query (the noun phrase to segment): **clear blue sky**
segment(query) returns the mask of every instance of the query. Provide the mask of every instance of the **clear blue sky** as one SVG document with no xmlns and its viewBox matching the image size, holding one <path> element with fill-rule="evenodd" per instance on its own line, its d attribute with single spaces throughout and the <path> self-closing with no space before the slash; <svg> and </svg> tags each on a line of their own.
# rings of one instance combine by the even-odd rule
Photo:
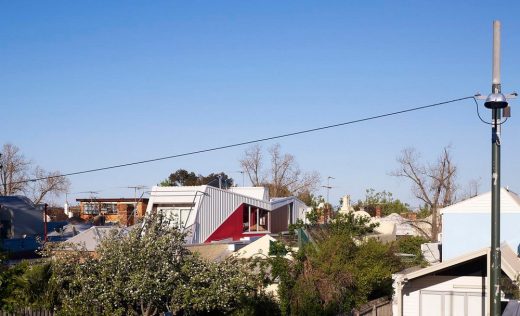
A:
<svg viewBox="0 0 520 316">
<path fill-rule="evenodd" d="M 2 1 L 0 9 L 0 65 L 1 143 L 10 142 L 20 147 L 24 154 L 45 169 L 69 172 L 163 156 L 335 123 L 470 95 L 477 91 L 487 94 L 490 90 L 491 72 L 491 27 L 493 19 L 501 19 L 503 26 L 503 91 L 520 90 L 520 5 L 515 1 L 468 3 L 450 1 L 145 1 Z M 434 160 L 444 145 L 451 144 L 459 170 L 459 184 L 464 187 L 469 179 L 482 178 L 481 192 L 490 190 L 490 128 L 479 122 L 471 100 L 455 104 L 390 118 L 279 140 L 282 149 L 295 155 L 303 169 L 319 171 L 323 177 L 334 176 L 331 201 L 348 192 L 354 199 L 363 198 L 365 188 L 388 191 L 413 205 L 418 205 L 410 193 L 410 184 L 387 174 L 398 166 L 394 160 L 402 148 L 413 146 L 422 152 L 425 160 Z M 212 153 L 115 170 L 71 177 L 72 192 L 95 190 L 105 197 L 133 196 L 133 191 L 121 187 L 140 184 L 155 185 L 179 167 L 205 174 L 222 170 L 241 182 L 238 162 L 244 147 Z M 520 165 L 515 158 L 520 155 L 520 100 L 512 105 L 513 117 L 503 130 L 503 183 L 520 192 Z"/>
</svg>

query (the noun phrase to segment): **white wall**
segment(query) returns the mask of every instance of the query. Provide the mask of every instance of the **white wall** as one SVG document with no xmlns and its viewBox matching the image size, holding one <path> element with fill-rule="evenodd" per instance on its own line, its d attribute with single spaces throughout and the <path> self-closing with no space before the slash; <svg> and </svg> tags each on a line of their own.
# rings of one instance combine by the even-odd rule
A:
<svg viewBox="0 0 520 316">
<path fill-rule="evenodd" d="M 454 277 L 444 276 L 429 276 L 408 281 L 403 288 L 403 293 L 402 297 L 403 305 L 403 316 L 438 316 L 442 315 L 447 316 L 475 316 L 484 315 L 486 300 L 482 293 L 482 288 L 485 278 L 473 276 Z"/>
<path fill-rule="evenodd" d="M 491 226 L 491 219 L 489 213 L 447 213 L 443 214 L 442 249 L 442 260 L 445 261 L 485 247 L 489 247 L 491 242 L 490 236 Z M 520 242 L 520 213 L 510 213 L 502 212 L 501 217 L 501 241 L 506 241 L 512 248 L 515 253 Z"/>
</svg>

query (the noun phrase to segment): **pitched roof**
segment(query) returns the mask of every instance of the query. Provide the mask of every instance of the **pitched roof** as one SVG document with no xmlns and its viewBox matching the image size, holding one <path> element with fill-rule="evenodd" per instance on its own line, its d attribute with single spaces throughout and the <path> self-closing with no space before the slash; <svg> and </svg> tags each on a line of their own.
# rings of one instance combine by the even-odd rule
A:
<svg viewBox="0 0 520 316">
<path fill-rule="evenodd" d="M 231 255 L 232 251 L 227 243 L 208 243 L 206 244 L 199 244 L 185 245 L 186 248 L 192 252 L 199 254 L 201 258 L 213 262 L 219 262 L 224 260 Z"/>
<path fill-rule="evenodd" d="M 275 242 L 276 239 L 269 235 L 265 235 L 253 241 L 236 252 L 236 257 L 243 259 L 250 258 L 256 256 L 268 256 L 271 242 Z"/>
<path fill-rule="evenodd" d="M 452 213 L 490 213 L 491 209 L 491 191 L 487 192 L 452 205 L 440 210 L 441 214 Z M 520 197 L 515 193 L 505 188 L 500 188 L 500 205 L 501 213 L 520 213 Z"/>
<path fill-rule="evenodd" d="M 81 247 L 85 246 L 85 250 L 90 251 L 95 251 L 99 245 L 102 239 L 106 237 L 110 231 L 115 230 L 120 234 L 124 234 L 128 232 L 131 227 L 126 228 L 122 228 L 111 226 L 94 226 L 90 228 L 67 240 L 64 244 L 70 244 Z"/>
<path fill-rule="evenodd" d="M 397 274 L 403 275 L 406 279 L 410 280 L 447 269 L 481 257 L 486 256 L 490 253 L 490 248 L 486 247 L 446 261 L 415 271 L 403 271 Z M 516 280 L 520 275 L 520 259 L 506 242 L 501 245 L 501 267 L 503 272 L 512 280 Z"/>
<path fill-rule="evenodd" d="M 38 211 L 38 209 L 27 197 L 23 196 L 0 196 L 0 206 L 5 207 L 13 210 Z"/>
</svg>

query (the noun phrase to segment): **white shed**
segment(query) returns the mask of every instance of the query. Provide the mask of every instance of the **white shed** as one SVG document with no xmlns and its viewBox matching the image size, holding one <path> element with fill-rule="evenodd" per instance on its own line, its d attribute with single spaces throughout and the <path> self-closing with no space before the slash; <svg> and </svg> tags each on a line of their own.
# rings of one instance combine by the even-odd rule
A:
<svg viewBox="0 0 520 316">
<path fill-rule="evenodd" d="M 484 248 L 459 257 L 426 268 L 413 271 L 404 271 L 393 276 L 394 284 L 393 315 L 400 316 L 471 316 L 488 315 L 488 301 L 487 296 L 489 259 L 489 248 Z M 503 244 L 501 248 L 502 252 L 502 271 L 514 284 L 520 275 L 520 260 L 507 244 Z M 502 302 L 508 302 L 508 296 L 502 292 Z"/>
</svg>

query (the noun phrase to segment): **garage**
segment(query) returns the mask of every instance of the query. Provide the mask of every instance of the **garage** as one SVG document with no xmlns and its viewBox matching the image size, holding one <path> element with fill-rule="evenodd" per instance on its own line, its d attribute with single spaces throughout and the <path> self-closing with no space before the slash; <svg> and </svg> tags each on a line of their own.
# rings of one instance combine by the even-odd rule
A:
<svg viewBox="0 0 520 316">
<path fill-rule="evenodd" d="M 489 248 L 485 248 L 454 259 L 421 269 L 413 268 L 394 275 L 393 315 L 410 316 L 472 316 L 487 315 L 488 301 L 486 295 L 488 268 L 488 260 Z M 520 259 L 506 243 L 501 246 L 502 254 L 502 273 L 504 278 L 510 280 L 511 284 L 515 283 L 520 273 Z M 507 304 L 511 295 L 507 291 L 502 293 L 503 307 Z"/>
</svg>

